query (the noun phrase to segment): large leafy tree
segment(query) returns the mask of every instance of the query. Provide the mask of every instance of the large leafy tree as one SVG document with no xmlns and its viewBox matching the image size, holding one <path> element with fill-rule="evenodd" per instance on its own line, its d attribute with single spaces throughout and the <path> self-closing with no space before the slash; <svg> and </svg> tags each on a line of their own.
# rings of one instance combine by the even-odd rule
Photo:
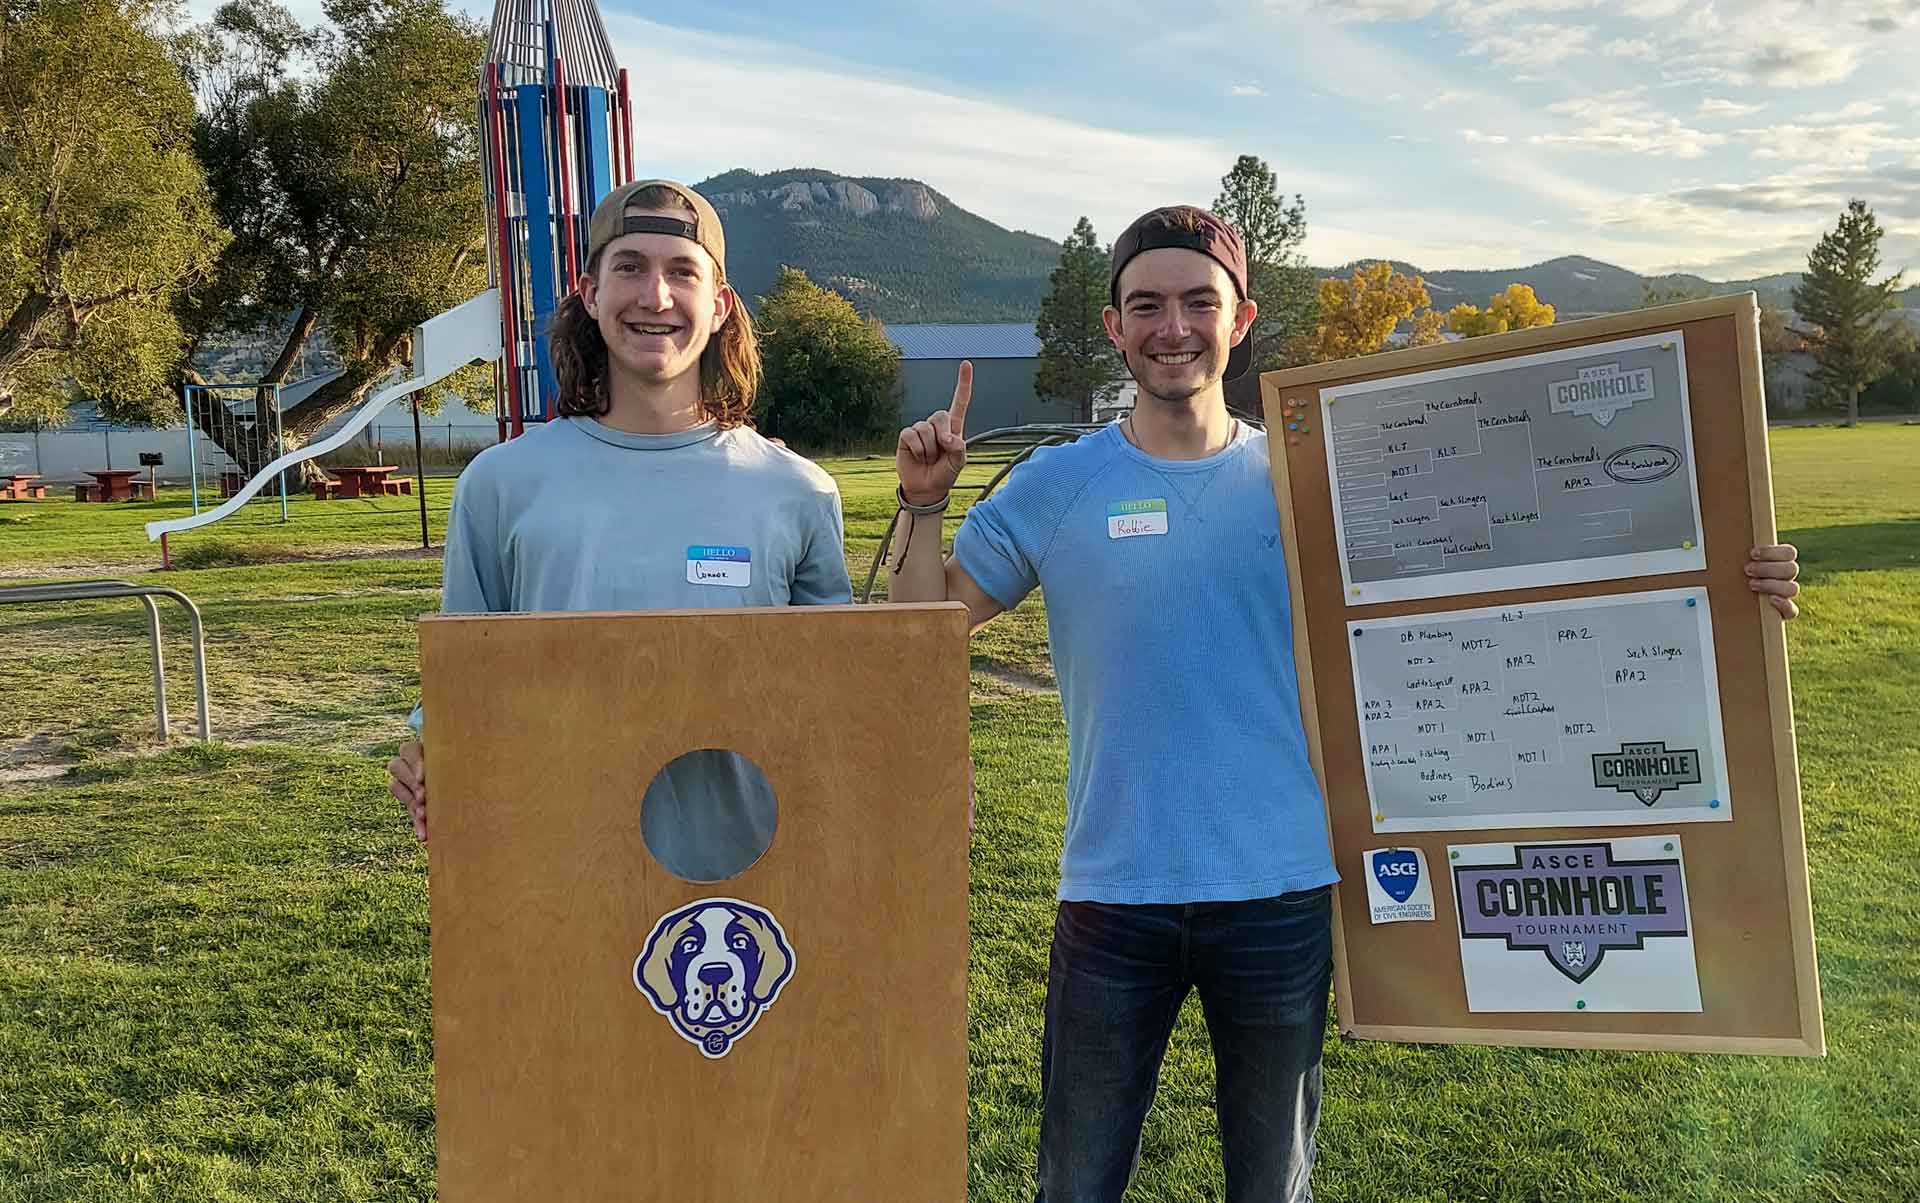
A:
<svg viewBox="0 0 1920 1203">
<path fill-rule="evenodd" d="M 226 332 L 271 337 L 278 345 L 261 381 L 282 384 L 317 331 L 324 331 L 345 366 L 341 374 L 283 412 L 287 444 L 298 447 L 336 417 L 361 403 L 373 386 L 408 357 L 413 326 L 483 290 L 486 280 L 480 132 L 472 90 L 485 47 L 482 27 L 433 0 L 327 0 L 328 27 L 306 31 L 272 0 L 231 0 L 195 36 L 186 55 L 202 94 L 197 139 L 222 217 L 234 233 L 216 283 L 183 308 L 194 344 Z M 483 374 L 469 370 L 428 395 L 430 409 L 452 390 L 478 400 Z M 195 417 L 214 440 L 222 441 L 225 416 L 210 399 Z M 286 65 L 302 56 L 314 70 L 290 75 Z"/>
<path fill-rule="evenodd" d="M 1501 292 L 1493 295 L 1485 309 L 1463 302 L 1455 305 L 1446 315 L 1446 326 L 1449 331 L 1470 337 L 1550 325 L 1555 322 L 1555 307 L 1539 300 L 1530 285 L 1514 282 Z"/>
<path fill-rule="evenodd" d="M 1254 371 L 1266 371 L 1300 362 L 1304 340 L 1310 337 L 1318 318 L 1315 279 L 1298 250 L 1307 232 L 1303 197 L 1296 193 L 1289 201 L 1280 191 L 1275 173 L 1262 158 L 1242 154 L 1221 181 L 1221 191 L 1214 201 L 1214 211 L 1239 232 L 1248 257 L 1250 292 L 1260 311 L 1254 329 Z"/>
<path fill-rule="evenodd" d="M 193 94 L 169 56 L 158 25 L 165 11 L 152 0 L 42 0 L 9 10 L 0 22 L 0 415 L 10 421 L 58 425 L 76 394 L 97 398 L 108 417 L 135 422 L 171 419 L 178 413 L 169 384 L 183 346 L 173 306 L 210 272 L 225 239 L 193 148 Z"/>
<path fill-rule="evenodd" d="M 1809 254 L 1807 270 L 1794 292 L 1793 306 L 1804 322 L 1812 324 L 1807 339 L 1817 365 L 1811 382 L 1817 396 L 1828 405 L 1845 406 L 1849 424 L 1857 421 L 1859 394 L 1888 370 L 1896 353 L 1902 348 L 1902 330 L 1887 321 L 1889 311 L 1898 307 L 1894 294 L 1901 288 L 1901 273 L 1875 281 L 1882 229 L 1865 201 L 1854 199 L 1841 216 L 1835 228 L 1822 237 Z"/>
<path fill-rule="evenodd" d="M 1308 362 L 1323 362 L 1367 354 L 1381 349 L 1402 323 L 1409 323 L 1408 345 L 1419 346 L 1441 341 L 1442 316 L 1430 307 L 1430 298 L 1421 276 L 1399 274 L 1390 263 L 1380 261 L 1357 268 L 1349 279 L 1330 277 L 1319 282 L 1319 319 L 1304 343 Z"/>
<path fill-rule="evenodd" d="M 1063 244 L 1059 263 L 1050 276 L 1050 292 L 1041 305 L 1035 330 L 1041 346 L 1034 386 L 1038 397 L 1068 399 L 1076 404 L 1079 421 L 1090 422 L 1096 404 L 1116 394 L 1124 375 L 1122 365 L 1105 330 L 1103 312 L 1109 300 L 1110 256 L 1100 248 L 1090 221 L 1083 215 Z"/>
<path fill-rule="evenodd" d="M 755 406 L 755 422 L 764 433 L 810 448 L 846 447 L 884 436 L 898 429 L 899 407 L 895 390 L 900 356 L 875 319 L 862 317 L 844 296 L 815 284 L 798 268 L 783 265 L 772 290 L 760 299 L 764 379 Z"/>
</svg>

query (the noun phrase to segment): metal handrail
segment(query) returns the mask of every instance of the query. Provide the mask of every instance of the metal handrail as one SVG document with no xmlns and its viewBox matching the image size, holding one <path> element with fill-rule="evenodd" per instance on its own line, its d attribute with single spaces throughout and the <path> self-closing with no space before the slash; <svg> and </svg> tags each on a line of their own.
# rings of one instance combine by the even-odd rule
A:
<svg viewBox="0 0 1920 1203">
<path fill-rule="evenodd" d="M 147 610 L 159 737 L 164 744 L 170 737 L 158 608 L 153 599 L 166 596 L 179 603 L 189 615 L 193 638 L 200 738 L 206 742 L 211 740 L 203 623 L 197 606 L 181 592 L 167 587 L 143 585 L 117 580 L 98 579 L 40 584 L 31 583 L 0 586 L 0 605 L 138 597 Z"/>
</svg>

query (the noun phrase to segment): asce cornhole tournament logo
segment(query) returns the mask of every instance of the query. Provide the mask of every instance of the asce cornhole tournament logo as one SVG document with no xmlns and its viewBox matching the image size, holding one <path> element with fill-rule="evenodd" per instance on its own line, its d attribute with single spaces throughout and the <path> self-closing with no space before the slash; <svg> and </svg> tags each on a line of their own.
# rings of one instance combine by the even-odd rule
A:
<svg viewBox="0 0 1920 1203">
<path fill-rule="evenodd" d="M 1646 806 L 1652 807 L 1664 792 L 1702 782 L 1699 752 L 1694 749 L 1668 749 L 1663 741 L 1625 743 L 1618 752 L 1592 754 L 1594 787 L 1632 793 Z"/>
<path fill-rule="evenodd" d="M 1509 950 L 1539 950 L 1563 976 L 1579 984 L 1597 970 L 1609 950 L 1639 950 L 1649 938 L 1688 936 L 1689 927 L 1682 871 L 1678 856 L 1617 861 L 1607 843 L 1516 846 L 1512 864 L 1455 866 L 1453 870 L 1463 939 L 1503 940 Z"/>
</svg>

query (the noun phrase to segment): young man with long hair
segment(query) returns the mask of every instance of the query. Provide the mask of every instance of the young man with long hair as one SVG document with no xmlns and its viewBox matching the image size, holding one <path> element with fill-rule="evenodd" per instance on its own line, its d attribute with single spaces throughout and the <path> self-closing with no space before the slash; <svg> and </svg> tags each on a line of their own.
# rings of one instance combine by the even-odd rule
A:
<svg viewBox="0 0 1920 1203">
<path fill-rule="evenodd" d="M 851 599 L 838 486 L 823 469 L 759 436 L 747 423 L 761 370 L 751 317 L 727 280 L 724 233 L 710 202 L 683 184 L 653 179 L 616 188 L 590 217 L 587 262 L 578 289 L 563 301 L 550 327 L 559 417 L 477 456 L 460 476 L 451 512 L 444 561 L 443 613 L 665 609 L 848 603 Z M 771 838 L 772 801 L 750 767 L 728 752 L 684 756 L 669 767 L 666 789 L 651 791 L 642 818 L 656 854 L 677 828 L 695 834 L 662 857 L 676 873 L 699 881 L 720 878 L 733 849 Z M 417 741 L 404 745 L 390 764 L 392 794 L 408 805 L 419 838 L 428 838 L 425 748 Z"/>
</svg>

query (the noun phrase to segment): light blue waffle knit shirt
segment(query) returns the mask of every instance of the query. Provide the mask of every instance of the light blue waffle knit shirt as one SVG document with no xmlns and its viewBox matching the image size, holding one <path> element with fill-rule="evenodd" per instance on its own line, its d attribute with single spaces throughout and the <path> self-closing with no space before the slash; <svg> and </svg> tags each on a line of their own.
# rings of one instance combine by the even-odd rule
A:
<svg viewBox="0 0 1920 1203">
<path fill-rule="evenodd" d="M 1050 645 L 1070 739 L 1067 814 L 1059 899 L 1134 904 L 1245 900 L 1326 885 L 1338 880 L 1327 838 L 1324 803 L 1308 760 L 1294 661 L 1289 588 L 1269 467 L 1268 437 L 1240 423 L 1228 448 L 1194 462 L 1155 459 L 1132 445 L 1115 423 L 1074 443 L 1040 451 L 967 515 L 953 543 L 957 562 L 985 592 L 1010 609 L 1038 586 L 1046 602 Z"/>
</svg>

